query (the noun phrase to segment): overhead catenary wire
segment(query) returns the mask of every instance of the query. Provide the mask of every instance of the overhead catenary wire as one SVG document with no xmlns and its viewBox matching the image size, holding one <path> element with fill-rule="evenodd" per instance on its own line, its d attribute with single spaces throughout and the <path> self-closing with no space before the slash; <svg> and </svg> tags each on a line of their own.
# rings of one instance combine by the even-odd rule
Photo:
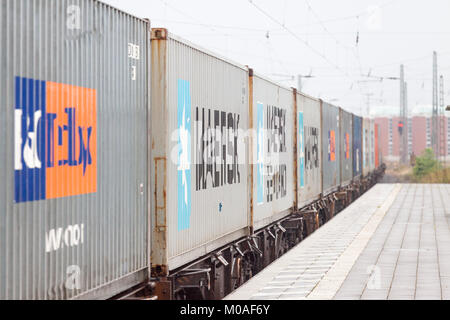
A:
<svg viewBox="0 0 450 320">
<path fill-rule="evenodd" d="M 371 14 L 367 11 L 362 11 L 355 14 L 342 17 L 335 18 L 324 20 L 321 22 L 305 24 L 301 24 L 292 26 L 293 27 L 301 27 L 317 25 L 324 23 L 328 23 L 341 21 L 358 19 L 358 18 Z M 393 3 L 399 1 L 397 0 L 390 0 L 379 6 L 380 9 L 388 6 L 393 4 Z"/>
<path fill-rule="evenodd" d="M 240 30 L 248 30 L 260 32 L 265 32 L 269 31 L 272 35 L 275 29 L 263 29 L 251 28 L 235 26 L 231 26 L 215 25 L 203 23 L 196 19 L 190 15 L 176 8 L 171 5 L 165 0 L 160 0 L 164 5 L 170 8 L 196 22 L 178 21 L 174 21 L 160 20 L 175 23 L 188 24 L 202 26 L 227 37 L 231 35 L 225 33 L 221 33 L 215 28 L 226 28 Z M 326 32 L 336 40 L 337 40 L 335 36 L 325 27 L 324 23 L 343 20 L 348 19 L 358 19 L 363 16 L 369 13 L 363 10 L 362 12 L 352 15 L 344 17 L 332 19 L 324 20 L 320 20 L 320 19 L 314 11 L 314 13 L 319 22 L 315 23 L 303 24 L 300 26 L 320 25 L 327 30 Z M 429 55 L 425 56 L 422 56 L 418 58 L 414 58 L 391 63 L 387 64 L 377 65 L 371 66 L 371 68 L 379 68 L 391 66 L 401 64 L 401 63 L 406 64 L 407 61 L 418 60 L 429 58 Z M 399 0 L 391 0 L 379 6 L 379 8 L 383 8 L 387 6 L 392 4 Z M 277 23 L 281 28 L 284 31 L 285 27 L 277 21 Z M 440 54 L 447 54 L 447 52 L 440 52 Z M 336 66 L 332 64 L 332 68 L 336 68 Z M 354 32 L 347 32 L 350 34 L 354 34 Z M 418 34 L 415 32 L 410 32 L 413 34 Z M 313 35 L 315 34 L 309 33 L 307 35 Z M 342 34 L 336 32 L 333 34 Z M 446 34 L 445 31 L 441 33 Z M 317 53 L 321 56 L 320 52 Z M 157 18 L 152 20 L 158 20 Z M 390 31 L 389 34 L 393 34 Z M 300 35 L 297 32 L 296 35 Z M 338 40 L 339 43 L 343 43 L 341 42 Z"/>
<path fill-rule="evenodd" d="M 311 51 L 316 55 L 320 57 L 324 60 L 331 66 L 347 77 L 351 82 L 355 82 L 351 76 L 348 72 L 344 70 L 338 65 L 331 61 L 330 59 L 313 47 L 306 41 L 300 37 L 294 32 L 284 25 L 277 19 L 275 18 L 253 2 L 253 0 L 247 0 L 253 6 L 261 13 L 269 19 L 284 29 L 288 33 L 298 41 L 307 47 Z"/>
<path fill-rule="evenodd" d="M 275 23 L 280 26 L 293 37 L 308 48 L 315 54 L 320 57 L 337 70 L 339 71 L 348 77 L 350 77 L 350 75 L 327 57 L 309 44 L 309 43 L 300 37 L 294 32 L 288 28 L 279 21 L 264 10 L 262 8 L 255 4 L 253 0 L 248 0 L 249 3 L 254 6 L 257 10 Z"/>
<path fill-rule="evenodd" d="M 197 23 L 209 28 L 211 30 L 220 34 L 227 36 L 227 37 L 231 35 L 219 31 L 214 28 L 213 26 L 201 23 L 199 20 L 186 13 L 171 5 L 165 0 L 159 0 L 167 7 L 168 7 L 182 15 L 189 18 Z"/>
<path fill-rule="evenodd" d="M 358 39 L 355 48 L 352 48 L 344 44 L 332 33 L 329 30 L 322 21 L 310 4 L 308 0 L 305 0 L 305 2 L 308 7 L 308 8 L 318 22 L 326 33 L 333 39 L 336 41 L 336 44 L 341 46 L 345 49 L 343 50 L 348 50 L 352 52 L 353 56 L 354 55 L 359 67 L 360 74 L 362 74 L 362 66 L 358 48 L 359 36 L 359 30 L 357 30 L 358 34 Z M 362 89 L 360 83 L 356 82 L 362 99 L 363 94 Z M 348 90 L 351 91 L 353 86 Z M 359 22 L 359 15 L 357 18 Z"/>
<path fill-rule="evenodd" d="M 321 11 L 314 11 L 315 2 L 311 1 L 307 1 L 312 10 L 310 16 L 313 20 L 303 19 L 304 25 L 319 25 L 318 29 L 312 33 L 300 30 L 296 30 L 293 26 L 293 21 L 287 14 L 291 8 L 286 0 L 280 3 L 280 15 L 274 15 L 273 11 L 268 9 L 257 1 L 249 1 L 254 9 L 265 15 L 274 25 L 268 24 L 266 29 L 263 24 L 260 29 L 255 25 L 244 24 L 240 26 L 239 25 L 232 25 L 208 24 L 206 20 L 196 19 L 196 14 L 191 15 L 180 10 L 174 10 L 194 21 L 190 22 L 177 21 L 180 23 L 184 23 L 201 26 L 212 31 L 218 36 L 222 35 L 236 37 L 242 39 L 251 35 L 251 33 L 239 32 L 235 35 L 235 32 L 230 31 L 231 36 L 226 29 L 233 30 L 245 30 L 259 32 L 264 35 L 268 32 L 270 36 L 270 43 L 261 37 L 252 36 L 252 41 L 259 41 L 263 46 L 261 51 L 247 50 L 245 46 L 239 46 L 227 49 L 227 53 L 237 48 L 244 49 L 238 54 L 245 54 L 249 57 L 259 57 L 277 65 L 286 73 L 296 73 L 291 71 L 296 65 L 299 69 L 306 67 L 301 61 L 285 61 L 283 52 L 277 52 L 278 45 L 276 45 L 279 37 L 293 37 L 295 41 L 307 47 L 307 50 L 327 63 L 320 63 L 320 60 L 313 59 L 312 61 L 317 61 L 316 66 L 312 67 L 315 71 L 321 68 L 321 71 L 317 71 L 316 78 L 331 78 L 336 77 L 340 74 L 349 80 L 348 85 L 355 95 L 359 97 L 361 89 L 359 85 L 355 82 L 365 76 L 364 72 L 370 68 L 374 70 L 374 74 L 382 76 L 387 74 L 392 76 L 388 69 L 381 69 L 403 63 L 407 66 L 410 65 L 414 72 L 421 71 L 422 59 L 429 59 L 429 55 L 412 58 L 386 64 L 376 65 L 368 60 L 362 63 L 360 54 L 365 55 L 364 47 L 356 46 L 355 41 L 357 31 L 360 31 L 359 27 L 354 31 L 348 30 L 345 32 L 340 32 L 327 23 L 342 20 L 342 18 L 352 18 L 359 22 L 364 15 L 370 14 L 370 12 L 361 12 L 351 16 L 322 20 Z M 335 41 L 337 45 L 347 48 L 345 52 L 339 50 L 335 59 L 334 54 L 328 51 L 322 50 L 320 43 L 312 42 L 308 41 L 304 35 L 305 33 L 313 37 L 318 36 L 329 37 Z M 435 32 L 425 30 L 420 32 L 422 34 L 446 34 L 443 31 Z M 335 94 L 339 96 L 341 91 L 344 96 L 349 96 L 345 87 Z M 381 9 L 399 0 L 394 0 L 378 6 Z M 366 37 L 366 32 L 363 31 L 362 40 L 366 45 L 369 41 Z M 403 32 L 391 32 L 391 34 L 411 34 L 416 33 L 407 31 Z M 353 39 L 353 43 L 347 42 L 346 34 L 352 35 Z M 370 89 L 368 86 L 363 85 L 362 89 L 364 92 Z M 235 59 L 242 59 L 237 56 L 239 50 L 235 51 Z M 218 43 L 218 50 L 223 50 L 222 45 Z M 168 4 L 168 0 L 160 0 L 163 4 Z M 356 63 L 352 61 L 352 55 L 355 55 Z M 330 74 L 334 72 L 331 69 L 338 71 L 336 75 Z M 411 79 L 415 82 L 419 81 L 419 78 L 416 79 Z M 170 3 L 168 6 L 172 8 L 174 4 Z M 388 87 L 384 86 L 380 90 L 384 90 Z M 374 34 L 377 32 L 369 32 L 368 34 Z M 380 34 L 388 34 L 385 32 L 380 32 Z M 347 62 L 343 60 L 344 54 Z M 320 29 L 325 30 L 321 34 Z M 188 33 L 192 36 L 196 33 Z M 256 48 L 252 43 L 251 47 Z M 262 74 L 267 74 L 264 70 Z M 274 65 L 272 68 L 277 69 Z M 420 79 L 425 80 L 422 76 Z M 271 18 L 267 17 L 268 14 Z"/>
<path fill-rule="evenodd" d="M 281 30 L 284 28 L 277 28 L 266 30 L 268 29 L 254 28 L 244 27 L 240 26 L 220 25 L 208 24 L 204 23 L 192 18 L 191 16 L 172 6 L 165 0 L 160 0 L 164 5 L 173 9 L 183 15 L 197 22 L 171 20 L 161 19 L 162 21 L 174 23 L 196 25 L 201 26 L 209 28 L 215 28 L 219 29 L 221 28 L 226 29 L 230 29 L 259 32 L 264 32 L 269 31 L 273 33 L 275 31 Z M 294 25 L 293 27 L 305 27 L 318 25 L 324 23 L 328 23 L 346 20 L 356 19 L 370 13 L 363 11 L 356 14 L 351 15 L 347 16 L 324 20 L 320 22 Z M 379 7 L 382 8 L 398 0 L 391 0 Z M 284 6 L 285 6 L 284 10 L 286 10 L 287 4 L 286 0 Z M 160 20 L 160 19 L 154 18 L 151 20 Z M 285 18 L 283 18 L 283 24 L 285 24 Z"/>
</svg>

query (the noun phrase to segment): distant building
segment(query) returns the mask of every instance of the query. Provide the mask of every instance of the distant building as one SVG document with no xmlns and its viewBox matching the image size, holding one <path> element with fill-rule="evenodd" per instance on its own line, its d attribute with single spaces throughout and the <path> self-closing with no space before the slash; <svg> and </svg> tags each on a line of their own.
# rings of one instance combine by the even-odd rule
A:
<svg viewBox="0 0 450 320">
<path fill-rule="evenodd" d="M 408 154 L 421 155 L 426 148 L 431 148 L 432 120 L 432 116 L 420 115 L 415 115 L 410 117 L 409 117 L 407 122 L 403 127 L 404 132 L 408 135 Z M 399 127 L 400 117 L 381 117 L 383 116 L 374 118 L 376 124 L 378 124 L 380 128 L 380 139 L 379 144 L 383 155 L 387 161 L 398 161 L 400 157 L 400 132 Z M 442 132 L 443 132 L 443 144 L 440 156 L 445 157 L 450 156 L 450 121 L 448 117 L 443 116 L 442 119 L 444 124 Z"/>
</svg>

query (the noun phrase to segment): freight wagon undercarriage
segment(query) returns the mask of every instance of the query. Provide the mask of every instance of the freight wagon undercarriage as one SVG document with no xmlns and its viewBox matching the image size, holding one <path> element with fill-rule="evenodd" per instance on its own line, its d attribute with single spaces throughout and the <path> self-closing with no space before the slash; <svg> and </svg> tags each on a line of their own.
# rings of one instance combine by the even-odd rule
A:
<svg viewBox="0 0 450 320">
<path fill-rule="evenodd" d="M 219 300 L 231 293 L 327 222 L 373 186 L 384 176 L 385 166 L 383 165 L 367 177 L 354 181 L 345 187 L 341 187 L 336 191 L 320 198 L 302 209 L 294 211 L 288 216 L 254 232 L 252 236 L 240 239 L 212 252 L 204 257 L 174 271 L 167 277 L 158 278 L 155 273 L 149 285 L 132 290 L 115 298 L 126 299 L 147 298 L 165 300 Z"/>
</svg>

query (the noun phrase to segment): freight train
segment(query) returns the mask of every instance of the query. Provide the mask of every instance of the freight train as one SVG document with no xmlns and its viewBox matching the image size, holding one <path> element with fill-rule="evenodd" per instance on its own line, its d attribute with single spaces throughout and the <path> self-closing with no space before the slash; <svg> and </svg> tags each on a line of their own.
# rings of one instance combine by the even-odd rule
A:
<svg viewBox="0 0 450 320">
<path fill-rule="evenodd" d="M 384 171 L 376 127 L 372 120 L 358 117 L 338 107 L 276 83 L 256 73 L 250 68 L 228 60 L 168 33 L 166 29 L 151 29 L 149 20 L 136 18 L 95 0 L 3 0 L 0 4 L 0 98 L 0 299 L 90 299 L 123 298 L 142 295 L 168 299 L 221 299 L 322 225 L 374 184 Z"/>
</svg>

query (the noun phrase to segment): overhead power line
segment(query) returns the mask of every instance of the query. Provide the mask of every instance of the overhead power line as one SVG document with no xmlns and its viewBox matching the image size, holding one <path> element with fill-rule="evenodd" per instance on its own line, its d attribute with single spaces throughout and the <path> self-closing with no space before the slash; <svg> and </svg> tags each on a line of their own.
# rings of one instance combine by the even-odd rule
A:
<svg viewBox="0 0 450 320">
<path fill-rule="evenodd" d="M 202 25 L 208 28 L 213 31 L 226 36 L 228 37 L 230 35 L 216 30 L 213 26 L 204 24 L 195 18 L 188 14 L 171 5 L 166 1 L 164 0 L 159 0 L 167 7 L 168 7 L 182 15 L 196 22 L 197 24 Z"/>
<path fill-rule="evenodd" d="M 310 4 L 308 0 L 304 0 L 309 9 L 312 13 L 317 21 L 319 22 L 321 26 L 328 35 L 336 41 L 336 44 L 342 46 L 345 50 L 349 50 L 354 56 L 359 67 L 360 74 L 362 74 L 362 65 L 360 57 L 358 48 L 359 38 L 359 30 L 357 30 L 357 42 L 355 48 L 352 48 L 344 44 L 332 33 L 331 33 L 322 21 Z M 363 95 L 363 91 L 361 86 L 359 82 L 357 82 L 357 84 L 360 94 Z"/>
<path fill-rule="evenodd" d="M 248 0 L 249 3 L 255 7 L 258 11 L 264 15 L 269 19 L 281 27 L 293 37 L 298 41 L 308 48 L 315 54 L 320 57 L 337 70 L 339 71 L 348 77 L 350 77 L 350 75 L 344 70 L 334 63 L 324 55 L 316 49 L 313 47 L 306 41 L 300 37 L 294 32 L 292 31 L 275 18 L 253 2 L 253 0 Z"/>
</svg>

